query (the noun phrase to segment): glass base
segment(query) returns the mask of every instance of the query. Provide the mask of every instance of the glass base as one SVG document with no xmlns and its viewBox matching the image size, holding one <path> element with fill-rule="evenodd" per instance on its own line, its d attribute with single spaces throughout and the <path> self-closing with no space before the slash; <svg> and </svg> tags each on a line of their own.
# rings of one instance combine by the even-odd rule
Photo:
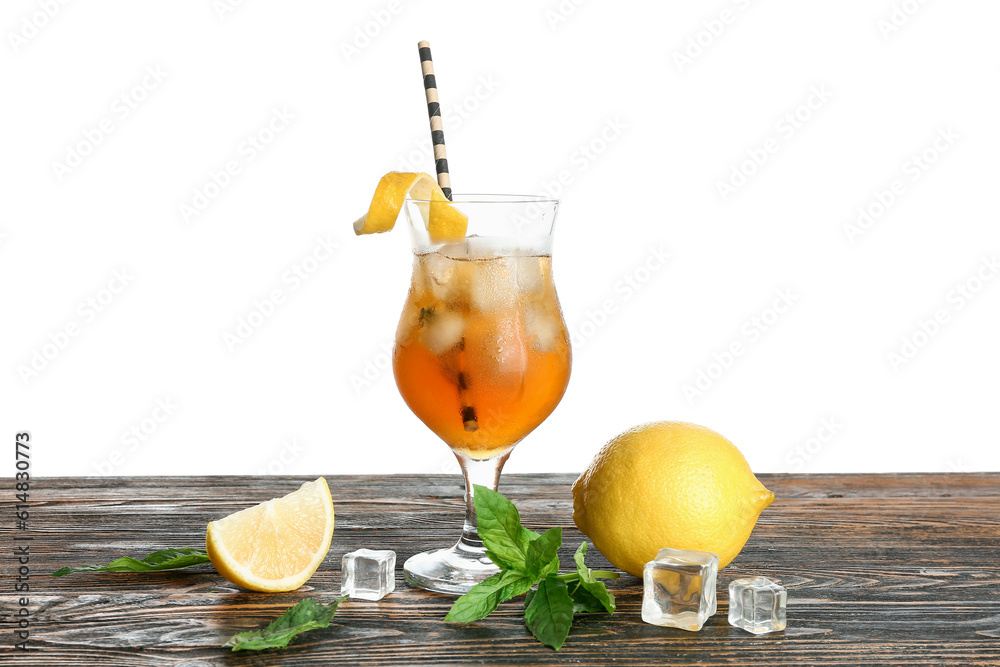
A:
<svg viewBox="0 0 1000 667">
<path fill-rule="evenodd" d="M 499 572 L 499 568 L 486 556 L 484 550 L 473 548 L 461 541 L 453 547 L 420 553 L 408 558 L 403 567 L 405 579 L 410 585 L 445 594 L 461 595 L 467 592 L 478 583 Z"/>
</svg>

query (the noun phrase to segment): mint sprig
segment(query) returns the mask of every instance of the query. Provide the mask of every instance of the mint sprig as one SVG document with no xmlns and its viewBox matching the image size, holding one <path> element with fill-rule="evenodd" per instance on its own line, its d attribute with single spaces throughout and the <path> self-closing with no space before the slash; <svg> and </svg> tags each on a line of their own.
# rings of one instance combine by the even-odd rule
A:
<svg viewBox="0 0 1000 667">
<path fill-rule="evenodd" d="M 151 553 L 140 560 L 130 557 L 119 558 L 105 565 L 88 565 L 63 567 L 51 573 L 52 577 L 60 577 L 74 572 L 95 571 L 118 572 L 144 572 L 170 570 L 211 562 L 205 550 L 184 547 L 176 549 L 172 548 L 162 550 Z"/>
<path fill-rule="evenodd" d="M 315 629 L 325 628 L 329 626 L 339 606 L 349 596 L 344 596 L 326 605 L 319 603 L 312 599 L 305 599 L 287 610 L 283 615 L 272 621 L 264 628 L 235 634 L 222 647 L 232 647 L 232 651 L 247 650 L 262 650 L 272 648 L 284 648 L 297 635 Z"/>
<path fill-rule="evenodd" d="M 555 527 L 540 535 L 523 527 L 516 507 L 501 494 L 477 484 L 474 488 L 474 500 L 480 535 L 490 559 L 501 569 L 499 573 L 480 583 L 456 601 L 445 618 L 449 622 L 474 622 L 486 617 L 502 603 L 521 594 L 525 594 L 524 614 L 526 627 L 539 641 L 557 650 L 562 646 L 569 633 L 575 612 L 615 612 L 615 598 L 600 579 L 617 579 L 619 575 L 613 572 L 592 570 L 585 565 L 586 542 L 581 543 L 574 556 L 577 571 L 560 575 L 557 551 L 562 543 L 561 528 Z"/>
</svg>

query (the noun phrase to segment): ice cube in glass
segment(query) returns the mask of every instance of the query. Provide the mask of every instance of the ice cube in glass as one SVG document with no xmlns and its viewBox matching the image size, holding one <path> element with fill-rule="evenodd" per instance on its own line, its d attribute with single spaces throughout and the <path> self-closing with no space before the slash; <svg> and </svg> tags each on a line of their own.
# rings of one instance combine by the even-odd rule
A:
<svg viewBox="0 0 1000 667">
<path fill-rule="evenodd" d="M 690 631 L 699 631 L 708 618 L 717 612 L 716 583 L 718 567 L 718 557 L 715 553 L 664 548 L 659 551 L 655 559 L 645 565 L 643 573 L 644 589 L 642 608 L 642 617 L 645 622 L 657 625 L 674 627 Z"/>
<path fill-rule="evenodd" d="M 521 255 L 516 258 L 516 280 L 519 290 L 524 293 L 529 294 L 542 291 L 546 284 L 544 278 L 542 267 L 542 257 L 531 255 Z"/>
<path fill-rule="evenodd" d="M 786 609 L 787 593 L 785 588 L 764 577 L 756 577 L 736 579 L 729 584 L 729 623 L 755 634 L 783 631 L 786 626 Z"/>
<path fill-rule="evenodd" d="M 551 312 L 544 306 L 529 306 L 524 313 L 525 332 L 534 347 L 541 352 L 550 352 L 555 350 L 561 339 L 565 337 L 560 314 Z"/>
<path fill-rule="evenodd" d="M 423 309 L 418 318 L 418 322 L 422 328 L 421 342 L 433 355 L 441 355 L 461 342 L 467 325 L 466 320 L 460 313 L 441 309 Z"/>
<path fill-rule="evenodd" d="M 341 594 L 356 598 L 377 601 L 392 592 L 395 587 L 395 552 L 390 550 L 373 550 L 362 548 L 344 555 L 342 561 L 342 577 Z"/>
</svg>

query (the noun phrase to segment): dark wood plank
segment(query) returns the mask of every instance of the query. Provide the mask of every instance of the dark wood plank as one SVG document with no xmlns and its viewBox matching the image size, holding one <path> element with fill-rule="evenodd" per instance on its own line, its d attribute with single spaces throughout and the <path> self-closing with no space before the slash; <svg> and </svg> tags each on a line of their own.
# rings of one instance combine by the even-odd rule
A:
<svg viewBox="0 0 1000 667">
<path fill-rule="evenodd" d="M 257 626 L 308 595 L 327 602 L 338 596 L 340 555 L 363 546 L 395 549 L 400 563 L 415 552 L 455 541 L 462 513 L 461 479 L 447 476 L 329 476 L 338 516 L 331 552 L 320 571 L 298 592 L 271 595 L 240 591 L 205 566 L 179 572 L 147 574 L 76 574 L 56 579 L 44 575 L 63 565 L 104 562 L 123 554 L 138 555 L 166 546 L 203 545 L 205 524 L 211 519 L 295 489 L 305 478 L 223 477 L 51 478 L 32 481 L 32 653 L 14 652 L 9 632 L 0 647 L 0 663 L 24 665 L 173 665 L 191 667 L 214 665 L 578 664 L 677 665 L 1000 665 L 1000 474 L 951 474 L 947 475 L 761 475 L 778 497 L 764 514 L 743 553 L 719 575 L 719 612 L 699 634 L 651 626 L 640 621 L 641 581 L 627 575 L 612 584 L 620 604 L 616 615 L 578 615 L 570 638 L 558 654 L 536 643 L 524 629 L 519 601 L 512 601 L 480 624 L 456 625 L 441 622 L 453 598 L 408 588 L 398 570 L 396 592 L 379 602 L 347 601 L 330 628 L 303 636 L 285 651 L 234 655 L 218 647 L 232 633 Z M 519 505 L 525 523 L 536 528 L 563 526 L 566 546 L 559 554 L 566 564 L 582 537 L 572 523 L 571 475 L 508 475 L 500 489 Z M 763 574 L 789 587 L 788 630 L 758 638 L 728 625 L 726 587 L 731 579 L 752 574 Z M 5 622 L 15 600 L 6 585 L 0 597 Z M 0 532 L 6 552 L 12 540 L 7 521 Z M 593 566 L 610 566 L 596 551 Z"/>
</svg>

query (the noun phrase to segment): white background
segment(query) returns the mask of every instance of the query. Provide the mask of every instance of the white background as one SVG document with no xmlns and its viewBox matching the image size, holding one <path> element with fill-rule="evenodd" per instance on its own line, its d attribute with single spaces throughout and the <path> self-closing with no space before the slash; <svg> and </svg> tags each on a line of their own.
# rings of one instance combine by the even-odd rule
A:
<svg viewBox="0 0 1000 667">
<path fill-rule="evenodd" d="M 1000 285 L 988 263 L 1000 250 L 996 199 L 1000 104 L 999 4 L 985 0 L 918 4 L 915 0 L 651 2 L 434 2 L 430 0 L 349 3 L 186 0 L 162 4 L 104 0 L 62 3 L 6 0 L 0 18 L 0 128 L 0 429 L 34 431 L 37 475 L 454 472 L 450 451 L 406 409 L 387 370 L 388 350 L 409 282 L 410 252 L 405 231 L 358 239 L 350 230 L 384 171 L 405 168 L 433 171 L 416 41 L 433 44 L 455 192 L 541 193 L 565 171 L 554 261 L 558 290 L 576 342 L 571 384 L 558 410 L 516 449 L 507 471 L 580 471 L 605 441 L 633 424 L 669 419 L 699 422 L 731 438 L 758 472 L 997 470 L 1000 464 L 997 422 Z M 232 351 L 225 339 L 275 289 L 285 300 Z M 240 170 L 224 188 L 213 188 L 211 177 L 233 159 Z M 300 285 L 284 278 L 295 266 L 315 269 Z M 205 191 L 214 197 L 195 216 L 182 214 Z M 792 296 L 783 313 L 768 311 L 782 290 Z M 269 135 L 275 110 L 295 117 Z M 859 206 L 877 213 L 866 227 L 856 226 Z M 249 135 L 269 141 L 250 160 Z M 112 131 L 87 145 L 102 123 Z"/>
</svg>

